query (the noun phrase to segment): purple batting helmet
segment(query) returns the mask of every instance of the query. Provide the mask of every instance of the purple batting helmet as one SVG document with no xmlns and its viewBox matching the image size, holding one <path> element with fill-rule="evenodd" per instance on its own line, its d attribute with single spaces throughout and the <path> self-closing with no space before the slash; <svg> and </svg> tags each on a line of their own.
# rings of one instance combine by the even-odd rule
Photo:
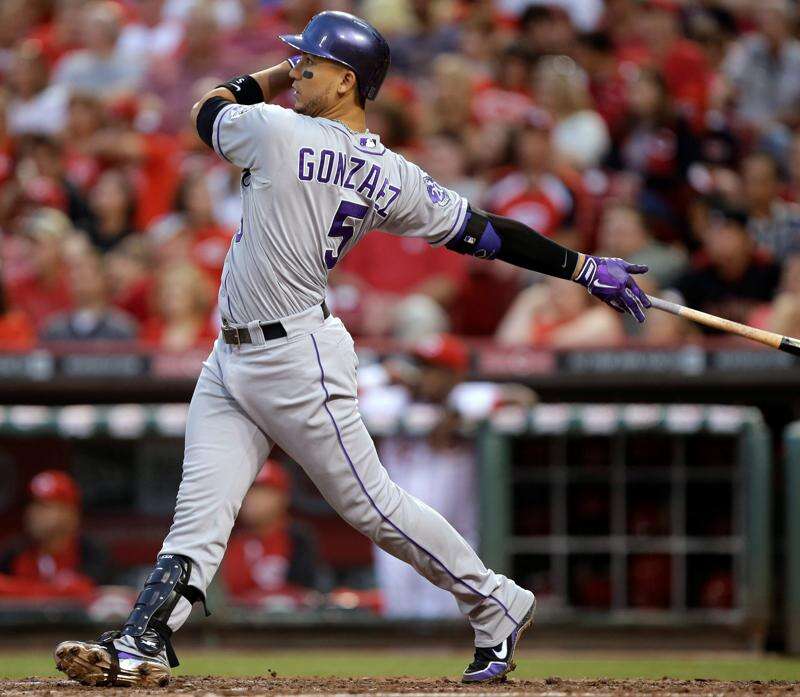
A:
<svg viewBox="0 0 800 697">
<path fill-rule="evenodd" d="M 301 52 L 328 59 L 340 63 L 353 71 L 356 75 L 359 93 L 362 100 L 375 99 L 388 70 L 390 61 L 390 49 L 384 37 L 369 23 L 353 15 L 338 11 L 324 11 L 312 17 L 301 35 L 279 35 L 281 40 Z"/>
</svg>

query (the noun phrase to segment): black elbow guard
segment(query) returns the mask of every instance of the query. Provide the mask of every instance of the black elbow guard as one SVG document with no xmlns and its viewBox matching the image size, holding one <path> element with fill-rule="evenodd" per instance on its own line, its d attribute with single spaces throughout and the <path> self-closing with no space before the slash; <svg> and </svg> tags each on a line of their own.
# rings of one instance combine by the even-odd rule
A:
<svg viewBox="0 0 800 697">
<path fill-rule="evenodd" d="M 467 209 L 465 222 L 461 229 L 445 246 L 449 249 L 461 254 L 469 254 L 478 258 L 483 258 L 489 260 L 495 259 L 502 246 L 502 239 L 486 215 L 471 209 Z"/>
</svg>

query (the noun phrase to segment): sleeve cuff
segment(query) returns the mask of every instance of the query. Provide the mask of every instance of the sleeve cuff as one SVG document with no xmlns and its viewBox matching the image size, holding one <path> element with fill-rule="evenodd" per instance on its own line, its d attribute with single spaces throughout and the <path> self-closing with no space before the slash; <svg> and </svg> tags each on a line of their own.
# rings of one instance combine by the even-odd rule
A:
<svg viewBox="0 0 800 697">
<path fill-rule="evenodd" d="M 217 114 L 212 131 L 212 145 L 215 151 L 228 162 L 231 162 L 222 149 L 220 139 L 220 130 L 221 122 L 227 112 L 238 106 L 235 102 L 225 107 Z"/>
<path fill-rule="evenodd" d="M 466 216 L 468 204 L 467 200 L 460 196 L 460 204 L 459 206 L 451 227 L 445 235 L 430 243 L 432 247 L 438 247 L 446 245 L 461 229 L 464 224 Z"/>
</svg>

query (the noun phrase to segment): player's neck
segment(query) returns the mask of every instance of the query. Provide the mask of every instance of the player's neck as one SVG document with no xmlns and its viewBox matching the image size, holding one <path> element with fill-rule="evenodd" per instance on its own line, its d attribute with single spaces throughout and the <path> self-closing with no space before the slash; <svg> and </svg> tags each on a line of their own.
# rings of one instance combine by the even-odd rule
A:
<svg viewBox="0 0 800 697">
<path fill-rule="evenodd" d="M 366 131 L 366 118 L 365 111 L 361 108 L 350 105 L 337 104 L 319 115 L 325 118 L 336 121 L 341 123 L 351 130 L 357 132 L 362 132 Z"/>
</svg>

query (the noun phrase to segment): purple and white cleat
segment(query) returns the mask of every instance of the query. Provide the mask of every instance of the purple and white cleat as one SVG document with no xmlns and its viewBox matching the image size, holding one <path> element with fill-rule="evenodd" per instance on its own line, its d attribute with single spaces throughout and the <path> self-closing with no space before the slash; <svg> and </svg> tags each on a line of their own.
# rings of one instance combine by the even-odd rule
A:
<svg viewBox="0 0 800 697">
<path fill-rule="evenodd" d="M 56 668 L 71 679 L 88 686 L 157 687 L 165 687 L 170 683 L 171 672 L 166 652 L 162 650 L 151 656 L 142 655 L 129 637 L 120 637 L 118 632 L 108 632 L 94 642 L 68 641 L 61 642 L 55 649 Z"/>
<path fill-rule="evenodd" d="M 536 606 L 536 601 L 534 596 L 532 604 L 517 628 L 501 643 L 493 647 L 476 647 L 473 661 L 465 670 L 462 677 L 462 683 L 480 683 L 503 682 L 507 674 L 517 668 L 513 658 L 518 643 L 527 629 L 532 625 Z"/>
</svg>

